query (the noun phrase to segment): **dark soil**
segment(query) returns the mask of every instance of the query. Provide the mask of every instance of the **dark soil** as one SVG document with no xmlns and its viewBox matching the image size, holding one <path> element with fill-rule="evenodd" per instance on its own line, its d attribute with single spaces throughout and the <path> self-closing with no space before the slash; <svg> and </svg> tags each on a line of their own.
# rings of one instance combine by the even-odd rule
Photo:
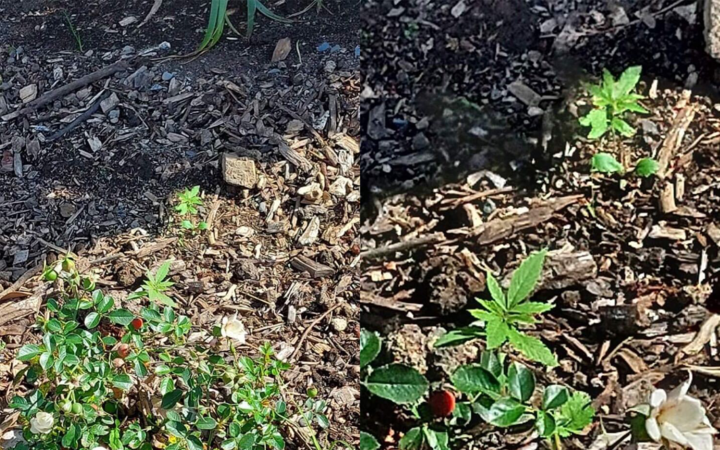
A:
<svg viewBox="0 0 720 450">
<path fill-rule="evenodd" d="M 643 400 L 651 386 L 671 387 L 684 377 L 682 364 L 717 365 L 715 344 L 706 342 L 698 352 L 681 353 L 710 315 L 705 305 L 711 288 L 708 282 L 720 268 L 718 224 L 718 144 L 720 65 L 705 55 L 700 10 L 695 20 L 684 18 L 689 2 L 589 2 L 497 1 L 468 2 L 457 18 L 451 12 L 460 2 L 370 2 L 363 56 L 367 87 L 362 119 L 365 128 L 361 164 L 364 183 L 363 232 L 367 256 L 391 244 L 439 234 L 442 239 L 365 261 L 363 326 L 384 334 L 386 360 L 409 363 L 425 373 L 434 388 L 448 382 L 448 363 L 431 343 L 446 330 L 470 324 L 474 297 L 486 298 L 485 269 L 506 278 L 531 251 L 546 248 L 555 253 L 534 298 L 557 304 L 533 332 L 545 340 L 560 360 L 560 367 L 542 375 L 548 383 L 561 383 L 589 393 L 608 431 L 625 430 L 622 420 L 627 408 Z M 589 108 L 583 83 L 596 81 L 605 67 L 615 74 L 636 63 L 644 67 L 639 93 L 655 96 L 642 101 L 652 114 L 628 117 L 639 132 L 632 138 L 589 141 L 576 120 Z M 612 153 L 631 170 L 638 159 L 656 155 L 682 107 L 681 90 L 692 88 L 691 102 L 696 113 L 670 163 L 672 183 L 682 182 L 686 193 L 673 211 L 659 208 L 659 197 L 665 183 L 653 178 L 590 175 L 589 160 L 598 150 Z M 513 448 L 534 444 L 529 432 L 493 429 L 479 421 L 471 425 L 475 448 Z M 362 427 L 392 447 L 415 422 L 404 415 L 395 420 L 364 413 Z M 718 379 L 697 373 L 693 394 L 702 399 L 715 426 L 720 418 Z M 519 81 L 540 96 L 535 105 L 524 104 L 507 86 Z M 586 435 L 568 440 L 568 448 L 588 448 L 600 432 L 597 419 Z M 363 411 L 391 410 L 385 402 L 363 394 Z M 544 211 L 555 199 L 580 196 L 549 215 Z M 622 7 L 630 23 L 617 22 L 617 6 Z M 462 349 L 474 353 L 483 347 L 478 342 Z M 464 354 L 453 356 L 450 366 L 461 363 Z M 403 346 L 396 345 L 398 335 L 403 336 Z M 418 344 L 407 348 L 408 339 Z"/>
<path fill-rule="evenodd" d="M 0 340 L 8 346 L 0 355 L 0 424 L 7 415 L 7 401 L 26 387 L 11 385 L 13 353 L 24 343 L 38 339 L 30 327 L 44 308 L 41 303 L 20 311 L 17 300 L 48 288 L 36 275 L 19 284 L 12 284 L 68 248 L 87 262 L 113 254 L 122 256 L 93 266 L 103 286 L 121 303 L 139 284 L 145 270 L 170 257 L 182 261 L 186 268 L 173 274 L 174 294 L 198 329 L 207 329 L 225 314 L 238 310 L 248 329 L 249 352 L 266 340 L 278 351 L 295 346 L 294 367 L 287 375 L 287 394 L 300 404 L 312 384 L 328 402 L 331 427 L 320 434 L 322 442 L 357 444 L 359 415 L 358 360 L 359 311 L 356 303 L 359 204 L 357 192 L 348 196 L 328 192 L 341 176 L 351 181 L 351 191 L 359 191 L 358 146 L 359 61 L 356 51 L 359 23 L 352 2 L 327 4 L 319 13 L 314 8 L 285 25 L 258 16 L 252 40 L 234 39 L 229 29 L 216 48 L 192 60 L 173 58 L 193 51 L 201 38 L 209 2 L 166 1 L 150 22 L 137 29 L 154 2 L 0 1 L 0 117 L 22 107 L 19 89 L 35 83 L 39 96 L 125 57 L 131 66 L 18 119 L 0 120 L 0 295 Z M 214 234 L 182 232 L 174 209 L 177 193 L 196 184 L 201 186 L 205 202 L 198 218 L 206 219 L 215 210 Z M 225 183 L 220 160 L 225 152 L 251 158 L 263 183 L 247 190 Z M 104 93 L 117 95 L 118 105 L 107 111 L 100 110 L 74 130 L 51 143 L 47 138 L 67 125 Z M 332 274 L 315 278 L 290 264 L 299 255 L 332 268 Z M 322 177 L 324 194 L 315 204 L 308 204 L 297 190 Z M 290 37 L 293 48 L 284 62 L 270 62 L 277 40 Z M 291 146 L 310 165 L 299 167 L 284 157 L 279 144 Z M 282 16 L 301 10 L 307 5 L 293 2 L 267 6 Z M 141 60 L 136 53 L 169 41 L 172 49 Z M 83 53 L 79 52 L 66 24 L 65 11 L 82 37 Z M 318 235 L 301 245 L 298 238 L 314 224 L 319 224 Z M 244 3 L 231 19 L 238 28 L 244 21 Z M 124 28 L 118 23 L 130 15 L 139 21 Z M 289 441 L 292 449 L 305 446 L 297 436 Z M 328 313 L 301 339 L 307 328 L 323 313 Z M 317 50 L 326 41 L 332 49 Z M 138 254 L 140 248 L 156 250 Z"/>
</svg>

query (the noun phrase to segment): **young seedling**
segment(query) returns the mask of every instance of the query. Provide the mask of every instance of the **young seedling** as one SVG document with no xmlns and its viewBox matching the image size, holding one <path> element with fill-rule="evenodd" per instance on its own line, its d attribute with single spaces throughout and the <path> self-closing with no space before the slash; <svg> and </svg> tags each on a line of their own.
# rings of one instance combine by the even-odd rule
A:
<svg viewBox="0 0 720 450">
<path fill-rule="evenodd" d="M 551 309 L 555 306 L 548 303 L 527 301 L 533 291 L 541 274 L 546 253 L 544 250 L 530 255 L 513 274 L 508 291 L 505 293 L 491 272 L 487 272 L 487 284 L 492 300 L 477 299 L 482 309 L 469 310 L 471 314 L 485 323 L 484 330 L 473 326 L 449 332 L 435 343 L 436 347 L 456 345 L 481 336 L 484 332 L 489 350 L 498 348 L 507 342 L 529 359 L 542 363 L 551 368 L 558 364 L 556 358 L 542 341 L 520 330 L 519 325 L 534 324 L 538 321 L 535 316 Z"/>
<path fill-rule="evenodd" d="M 132 293 L 127 298 L 131 300 L 146 297 L 150 300 L 164 305 L 174 307 L 178 305 L 165 293 L 174 283 L 170 281 L 166 280 L 170 269 L 171 261 L 167 261 L 159 267 L 154 276 L 149 270 L 146 274 L 146 279 L 140 289 Z"/>
<path fill-rule="evenodd" d="M 598 172 L 608 174 L 612 174 L 616 173 L 621 175 L 625 175 L 625 168 L 613 155 L 604 152 L 600 152 L 595 154 L 591 160 L 591 172 Z M 651 158 L 641 158 L 635 166 L 634 173 L 641 177 L 648 177 L 654 175 L 657 171 L 659 166 L 657 161 Z"/>
<path fill-rule="evenodd" d="M 67 12 L 63 12 L 65 18 L 71 33 L 76 42 L 77 48 L 79 52 L 83 52 L 83 45 L 82 40 L 77 30 L 74 26 Z"/>
<path fill-rule="evenodd" d="M 199 213 L 197 207 L 202 206 L 203 202 L 201 197 L 199 195 L 200 186 L 195 186 L 191 189 L 187 189 L 178 195 L 178 203 L 175 207 L 175 209 L 181 216 L 191 216 L 192 220 L 186 219 L 181 222 L 181 226 L 185 229 L 190 230 L 203 230 L 207 229 L 207 223 L 201 220 L 196 226 L 192 217 L 195 216 Z"/>
<path fill-rule="evenodd" d="M 226 23 L 236 34 L 239 34 L 230 21 L 227 12 L 228 4 L 229 0 L 212 0 L 208 22 L 205 32 L 205 35 L 197 50 L 199 52 L 209 49 L 216 45 L 222 37 Z M 291 21 L 275 14 L 258 0 L 246 0 L 247 10 L 247 38 L 251 37 L 254 26 L 256 13 L 259 12 L 269 18 L 276 21 L 286 23 L 290 23 Z"/>
<path fill-rule="evenodd" d="M 588 91 L 592 94 L 592 100 L 594 107 L 587 115 L 579 119 L 581 125 L 592 127 L 587 138 L 592 139 L 597 139 L 601 137 L 609 130 L 627 137 L 635 135 L 635 129 L 623 119 L 623 114 L 629 111 L 640 113 L 648 113 L 648 111 L 638 103 L 642 96 L 633 92 L 640 78 L 642 66 L 633 66 L 626 69 L 617 81 L 607 69 L 603 69 L 603 80 L 601 84 L 587 86 Z"/>
</svg>

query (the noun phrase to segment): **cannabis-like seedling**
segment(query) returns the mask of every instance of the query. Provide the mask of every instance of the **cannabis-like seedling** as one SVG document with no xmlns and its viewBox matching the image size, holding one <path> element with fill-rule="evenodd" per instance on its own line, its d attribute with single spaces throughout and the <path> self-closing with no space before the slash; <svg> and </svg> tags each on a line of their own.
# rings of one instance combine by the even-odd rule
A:
<svg viewBox="0 0 720 450">
<path fill-rule="evenodd" d="M 528 358 L 551 367 L 558 365 L 556 358 L 543 342 L 519 329 L 520 325 L 537 323 L 535 316 L 551 309 L 555 306 L 548 303 L 527 301 L 534 289 L 541 274 L 546 253 L 546 250 L 531 254 L 513 274 L 508 291 L 505 293 L 491 272 L 487 272 L 487 284 L 492 300 L 477 299 L 482 309 L 469 310 L 471 314 L 485 323 L 484 332 L 487 342 L 487 348 L 491 350 L 499 347 L 507 342 Z M 480 336 L 484 333 L 480 327 L 472 326 L 449 332 L 435 343 L 439 347 L 459 344 Z"/>
<path fill-rule="evenodd" d="M 140 289 L 132 293 L 127 298 L 131 300 L 146 297 L 155 302 L 163 304 L 168 306 L 175 307 L 176 303 L 165 293 L 174 283 L 170 281 L 166 280 L 171 265 L 171 261 L 167 261 L 159 267 L 154 275 L 149 270 L 146 274 L 146 279 Z"/>
<path fill-rule="evenodd" d="M 201 197 L 199 195 L 200 186 L 195 186 L 191 189 L 187 189 L 178 195 L 178 203 L 175 207 L 175 209 L 181 216 L 195 216 L 199 213 L 197 207 L 202 206 L 203 202 Z M 181 226 L 185 229 L 192 230 L 203 230 L 207 229 L 207 223 L 201 220 L 196 226 L 193 220 L 186 219 L 181 222 Z"/>
<path fill-rule="evenodd" d="M 633 92 L 640 78 L 642 66 L 633 66 L 626 69 L 617 81 L 607 69 L 603 69 L 603 80 L 601 84 L 587 86 L 588 91 L 592 94 L 592 101 L 595 108 L 586 115 L 580 119 L 580 125 L 592 127 L 587 138 L 598 139 L 610 130 L 627 137 L 635 135 L 635 129 L 626 122 L 622 117 L 624 113 L 629 111 L 641 113 L 649 112 L 637 102 L 644 97 Z"/>
</svg>

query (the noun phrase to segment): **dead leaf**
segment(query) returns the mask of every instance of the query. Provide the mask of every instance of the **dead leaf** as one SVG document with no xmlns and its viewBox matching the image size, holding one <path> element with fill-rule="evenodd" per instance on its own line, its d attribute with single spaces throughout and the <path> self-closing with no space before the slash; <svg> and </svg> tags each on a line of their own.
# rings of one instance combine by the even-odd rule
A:
<svg viewBox="0 0 720 450">
<path fill-rule="evenodd" d="M 284 61 L 290 53 L 292 47 L 291 44 L 291 40 L 288 38 L 283 38 L 278 41 L 274 50 L 272 57 L 272 62 Z"/>
<path fill-rule="evenodd" d="M 691 342 L 682 349 L 681 353 L 688 355 L 692 355 L 697 353 L 703 349 L 704 347 L 710 340 L 715 331 L 720 324 L 720 315 L 714 314 L 705 321 L 696 335 L 692 342 Z"/>
</svg>

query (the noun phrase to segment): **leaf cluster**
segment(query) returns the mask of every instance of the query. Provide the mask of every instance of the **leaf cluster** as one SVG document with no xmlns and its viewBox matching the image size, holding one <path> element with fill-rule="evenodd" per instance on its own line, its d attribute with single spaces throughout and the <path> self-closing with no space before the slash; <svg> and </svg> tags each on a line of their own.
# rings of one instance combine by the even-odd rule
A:
<svg viewBox="0 0 720 450">
<path fill-rule="evenodd" d="M 129 300 L 147 297 L 151 301 L 172 307 L 176 307 L 178 305 L 165 293 L 175 284 L 167 279 L 172 261 L 167 260 L 157 270 L 154 275 L 151 271 L 146 272 L 146 279 L 138 290 L 128 295 Z"/>
<path fill-rule="evenodd" d="M 648 111 L 637 102 L 644 97 L 633 92 L 640 78 L 642 67 L 638 66 L 633 66 L 626 69 L 617 80 L 607 69 L 603 69 L 603 78 L 601 83 L 597 85 L 588 85 L 587 89 L 591 94 L 594 107 L 588 114 L 579 119 L 581 125 L 592 127 L 587 137 L 591 139 L 597 139 L 603 136 L 609 130 L 627 137 L 633 136 L 636 130 L 621 117 L 627 112 L 648 113 Z"/>
<path fill-rule="evenodd" d="M 611 154 L 603 152 L 597 152 L 591 160 L 591 172 L 598 172 L 608 174 L 612 174 L 616 173 L 622 175 L 625 173 L 625 167 Z M 635 174 L 642 177 L 648 177 L 654 175 L 658 170 L 659 165 L 657 161 L 651 158 L 642 158 L 637 163 L 634 169 Z"/>
</svg>

